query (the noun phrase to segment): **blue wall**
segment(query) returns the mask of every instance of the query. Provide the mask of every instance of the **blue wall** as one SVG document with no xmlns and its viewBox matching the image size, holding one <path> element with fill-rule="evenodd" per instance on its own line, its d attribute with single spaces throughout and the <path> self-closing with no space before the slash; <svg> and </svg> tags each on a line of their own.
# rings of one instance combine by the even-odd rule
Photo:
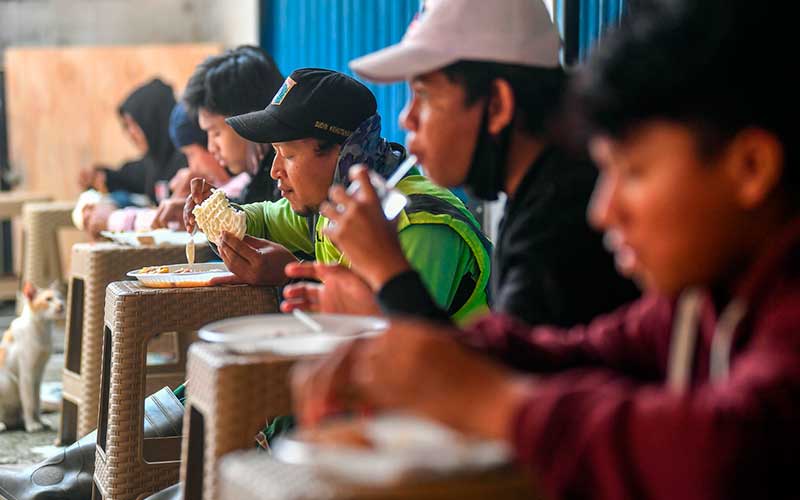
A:
<svg viewBox="0 0 800 500">
<path fill-rule="evenodd" d="M 577 45 L 576 52 L 578 61 L 584 60 L 596 42 L 607 29 L 617 25 L 624 12 L 626 0 L 554 0 L 554 11 L 563 37 L 566 30 L 566 25 L 570 20 L 566 19 L 568 12 L 574 12 L 578 17 L 574 25 L 577 30 Z M 577 3 L 574 9 L 567 9 L 566 3 Z"/>
<path fill-rule="evenodd" d="M 321 67 L 337 70 L 352 75 L 347 65 L 350 60 L 398 42 L 419 8 L 419 0 L 261 0 L 261 45 L 272 54 L 283 73 L 288 76 L 293 70 L 304 67 Z M 403 143 L 404 135 L 397 122 L 398 116 L 406 101 L 407 89 L 404 83 L 389 85 L 368 85 L 376 95 L 380 113 L 383 119 L 384 136 L 394 141 Z"/>
<path fill-rule="evenodd" d="M 420 0 L 261 0 L 261 45 L 273 55 L 282 71 L 286 75 L 301 67 L 322 67 L 341 71 L 352 75 L 347 65 L 350 60 L 398 42 L 419 8 Z M 554 0 L 556 17 L 564 35 L 567 12 L 574 12 L 577 17 L 571 24 L 577 33 L 575 37 L 577 61 L 584 60 L 593 45 L 606 29 L 617 24 L 624 11 L 625 0 Z M 376 95 L 383 120 L 384 137 L 403 143 L 404 135 L 396 120 L 408 96 L 405 83 L 391 85 L 368 85 Z M 573 8 L 564 7 L 568 1 Z"/>
</svg>

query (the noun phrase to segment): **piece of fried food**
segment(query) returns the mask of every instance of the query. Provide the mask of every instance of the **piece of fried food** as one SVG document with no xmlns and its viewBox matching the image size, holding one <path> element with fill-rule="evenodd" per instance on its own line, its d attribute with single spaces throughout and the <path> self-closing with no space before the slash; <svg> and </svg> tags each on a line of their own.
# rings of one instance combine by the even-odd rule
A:
<svg viewBox="0 0 800 500">
<path fill-rule="evenodd" d="M 229 201 L 221 190 L 214 190 L 211 195 L 201 204 L 195 207 L 192 212 L 194 216 L 199 229 L 206 234 L 209 241 L 218 244 L 221 238 L 222 231 L 226 231 L 241 239 L 244 237 L 246 229 L 246 216 L 244 212 L 236 210 L 231 206 Z"/>
<path fill-rule="evenodd" d="M 165 274 L 171 272 L 167 266 L 151 266 L 149 267 L 144 267 L 139 270 L 139 274 Z"/>
</svg>

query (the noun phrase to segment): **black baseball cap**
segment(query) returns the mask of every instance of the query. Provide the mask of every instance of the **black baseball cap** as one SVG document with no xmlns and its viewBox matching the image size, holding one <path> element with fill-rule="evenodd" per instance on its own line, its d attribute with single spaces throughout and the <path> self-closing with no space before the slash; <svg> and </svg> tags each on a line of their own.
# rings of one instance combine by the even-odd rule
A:
<svg viewBox="0 0 800 500">
<path fill-rule="evenodd" d="M 376 113 L 377 105 L 375 97 L 367 87 L 347 75 L 326 69 L 309 68 L 294 71 L 285 81 L 268 106 L 262 110 L 228 118 L 226 122 L 242 137 L 252 142 L 263 143 L 275 143 L 310 138 L 316 138 L 341 144 L 352 134 L 361 123 Z"/>
</svg>

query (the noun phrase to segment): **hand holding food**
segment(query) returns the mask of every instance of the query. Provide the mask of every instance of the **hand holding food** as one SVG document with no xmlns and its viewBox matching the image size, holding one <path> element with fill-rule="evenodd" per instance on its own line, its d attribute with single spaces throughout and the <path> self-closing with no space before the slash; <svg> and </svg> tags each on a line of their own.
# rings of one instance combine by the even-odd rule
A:
<svg viewBox="0 0 800 500">
<path fill-rule="evenodd" d="M 167 228 L 175 224 L 182 226 L 183 223 L 182 218 L 184 202 L 182 199 L 170 198 L 171 199 L 162 200 L 156 212 L 151 225 L 152 229 Z"/>
<path fill-rule="evenodd" d="M 191 179 L 190 186 L 190 193 L 186 198 L 183 210 L 183 218 L 186 231 L 193 232 L 195 225 L 195 217 L 193 213 L 194 208 L 199 205 L 210 196 L 215 188 L 210 184 L 206 182 L 204 178 L 197 178 Z"/>
<path fill-rule="evenodd" d="M 246 216 L 244 212 L 234 209 L 222 191 L 214 190 L 210 196 L 191 211 L 200 230 L 205 233 L 209 241 L 219 245 L 224 230 L 240 240 L 244 237 L 246 229 Z"/>
<path fill-rule="evenodd" d="M 390 329 L 382 335 L 371 339 L 360 339 L 341 348 L 325 358 L 297 366 L 293 375 L 293 399 L 300 421 L 306 425 L 317 423 L 323 418 L 342 409 L 364 406 L 380 411 L 400 409 L 441 422 L 466 434 L 493 439 L 510 439 L 510 422 L 520 403 L 534 388 L 529 379 L 518 376 L 502 365 L 464 347 L 455 340 L 456 330 L 449 331 L 439 324 L 407 321 L 393 321 Z M 476 399 L 486 404 L 475 405 Z M 471 408 L 471 412 L 464 412 L 463 408 Z"/>
<path fill-rule="evenodd" d="M 373 291 L 377 291 L 394 276 L 411 268 L 401 249 L 397 234 L 396 223 L 387 221 L 378 196 L 369 179 L 369 171 L 362 167 L 354 167 L 351 171 L 351 178 L 362 186 L 355 194 L 349 194 L 340 186 L 333 186 L 329 191 L 330 202 L 323 203 L 320 213 L 334 223 L 326 225 L 325 232 L 350 261 L 353 270 L 365 279 Z M 380 255 L 381 259 L 375 259 L 375 255 Z"/>
<path fill-rule="evenodd" d="M 220 255 L 228 269 L 236 275 L 236 280 L 231 279 L 224 281 L 212 281 L 213 284 L 245 283 L 253 285 L 280 286 L 286 282 L 285 267 L 288 263 L 297 261 L 296 257 L 286 248 L 276 243 L 246 235 L 242 239 L 224 230 L 218 247 Z"/>
</svg>

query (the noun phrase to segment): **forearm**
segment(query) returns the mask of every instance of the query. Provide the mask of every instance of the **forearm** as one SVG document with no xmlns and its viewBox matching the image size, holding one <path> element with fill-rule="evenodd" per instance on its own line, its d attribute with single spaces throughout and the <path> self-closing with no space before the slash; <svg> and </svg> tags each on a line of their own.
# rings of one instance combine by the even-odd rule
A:
<svg viewBox="0 0 800 500">
<path fill-rule="evenodd" d="M 658 377 L 661 364 L 658 357 L 660 346 L 652 339 L 670 335 L 667 327 L 658 328 L 657 324 L 669 324 L 671 308 L 668 302 L 656 297 L 634 303 L 626 308 L 598 318 L 588 325 L 565 329 L 544 326 L 532 327 L 508 315 L 494 314 L 480 320 L 470 328 L 461 332 L 460 340 L 471 347 L 485 352 L 520 370 L 541 373 L 554 372 L 570 368 L 602 365 L 635 374 L 642 379 L 654 379 Z M 653 325 L 652 332 L 647 335 L 641 334 L 643 325 Z"/>
</svg>

